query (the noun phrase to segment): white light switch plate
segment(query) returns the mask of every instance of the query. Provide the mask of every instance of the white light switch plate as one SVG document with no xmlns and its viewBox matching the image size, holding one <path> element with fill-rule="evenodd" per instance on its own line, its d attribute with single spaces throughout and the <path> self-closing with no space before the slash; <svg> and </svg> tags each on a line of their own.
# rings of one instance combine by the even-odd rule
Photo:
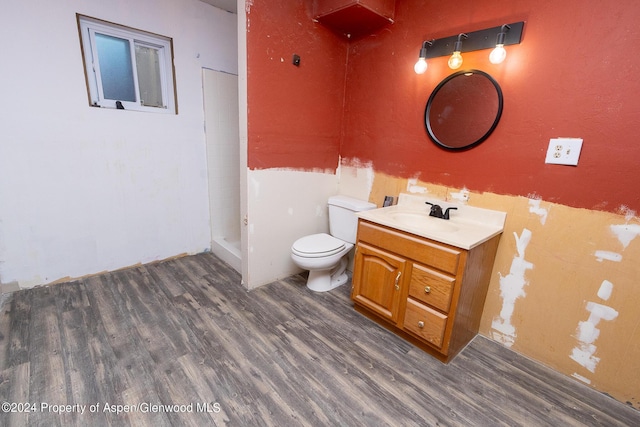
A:
<svg viewBox="0 0 640 427">
<path fill-rule="evenodd" d="M 550 164 L 571 165 L 576 166 L 580 155 L 583 139 L 579 138 L 555 138 L 550 140 L 546 156 L 545 163 Z"/>
</svg>

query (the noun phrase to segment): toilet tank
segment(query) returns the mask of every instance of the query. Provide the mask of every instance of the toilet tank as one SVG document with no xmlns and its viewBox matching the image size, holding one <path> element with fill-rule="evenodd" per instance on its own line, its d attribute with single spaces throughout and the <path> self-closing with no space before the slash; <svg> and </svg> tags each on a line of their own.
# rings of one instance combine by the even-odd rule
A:
<svg viewBox="0 0 640 427">
<path fill-rule="evenodd" d="M 329 198 L 328 204 L 329 206 L 329 214 L 330 234 L 335 237 L 352 244 L 356 242 L 357 226 L 358 219 L 354 213 L 377 208 L 376 204 L 342 195 L 338 195 Z"/>
</svg>

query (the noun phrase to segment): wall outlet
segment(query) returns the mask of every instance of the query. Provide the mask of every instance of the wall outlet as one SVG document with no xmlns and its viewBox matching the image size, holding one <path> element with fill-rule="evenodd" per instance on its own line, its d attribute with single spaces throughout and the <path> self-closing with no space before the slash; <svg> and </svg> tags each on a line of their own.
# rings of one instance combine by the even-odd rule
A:
<svg viewBox="0 0 640 427">
<path fill-rule="evenodd" d="M 545 163 L 550 164 L 570 165 L 577 166 L 583 141 L 581 138 L 555 138 L 550 140 L 546 156 Z"/>
</svg>

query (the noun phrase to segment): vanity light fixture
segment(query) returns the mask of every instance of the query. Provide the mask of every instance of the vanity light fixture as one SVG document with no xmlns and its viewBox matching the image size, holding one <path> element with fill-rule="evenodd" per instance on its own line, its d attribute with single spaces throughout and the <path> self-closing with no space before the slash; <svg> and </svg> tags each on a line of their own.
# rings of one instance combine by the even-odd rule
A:
<svg viewBox="0 0 640 427">
<path fill-rule="evenodd" d="M 450 56 L 448 63 L 450 68 L 457 69 L 462 65 L 462 53 L 488 49 L 494 49 L 490 56 L 490 61 L 497 64 L 503 61 L 506 54 L 504 47 L 509 45 L 520 44 L 524 26 L 524 21 L 520 21 L 471 32 L 464 32 L 457 35 L 427 41 L 423 42 L 418 61 L 414 67 L 415 72 L 419 74 L 426 72 L 426 61 L 429 59 L 444 56 Z"/>
<path fill-rule="evenodd" d="M 418 74 L 422 74 L 427 71 L 428 65 L 426 59 L 427 51 L 427 47 L 433 45 L 432 41 L 424 41 L 420 50 L 419 58 L 414 67 L 414 71 Z"/>
<path fill-rule="evenodd" d="M 497 36 L 496 47 L 490 52 L 489 59 L 492 64 L 499 64 L 503 62 L 506 57 L 506 51 L 504 48 L 504 41 L 506 36 L 507 30 L 509 32 L 510 26 L 506 24 L 502 26 L 500 32 Z"/>
<path fill-rule="evenodd" d="M 468 37 L 465 33 L 459 34 L 454 46 L 454 50 L 451 56 L 448 61 L 448 66 L 452 69 L 459 69 L 463 62 L 463 59 L 461 55 L 462 43 L 462 39 Z"/>
</svg>

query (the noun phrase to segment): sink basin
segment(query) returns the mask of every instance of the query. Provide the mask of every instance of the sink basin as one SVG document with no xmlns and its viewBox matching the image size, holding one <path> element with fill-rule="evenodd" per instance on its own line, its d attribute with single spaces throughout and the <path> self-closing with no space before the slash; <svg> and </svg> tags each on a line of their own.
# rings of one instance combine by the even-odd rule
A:
<svg viewBox="0 0 640 427">
<path fill-rule="evenodd" d="M 507 213 L 460 204 L 456 204 L 433 198 L 417 195 L 400 193 L 397 204 L 391 206 L 359 212 L 356 214 L 359 219 L 395 229 L 463 249 L 469 250 L 478 245 L 503 232 Z M 439 205 L 444 209 L 455 206 L 457 210 L 452 211 L 450 220 L 443 219 L 429 216 L 429 210 L 425 202 Z"/>
<path fill-rule="evenodd" d="M 453 232 L 458 231 L 459 228 L 455 225 L 446 220 L 429 216 L 427 213 L 413 212 L 394 212 L 389 214 L 389 217 L 398 223 L 402 224 L 409 227 L 416 228 L 427 231 L 440 232 Z"/>
</svg>

